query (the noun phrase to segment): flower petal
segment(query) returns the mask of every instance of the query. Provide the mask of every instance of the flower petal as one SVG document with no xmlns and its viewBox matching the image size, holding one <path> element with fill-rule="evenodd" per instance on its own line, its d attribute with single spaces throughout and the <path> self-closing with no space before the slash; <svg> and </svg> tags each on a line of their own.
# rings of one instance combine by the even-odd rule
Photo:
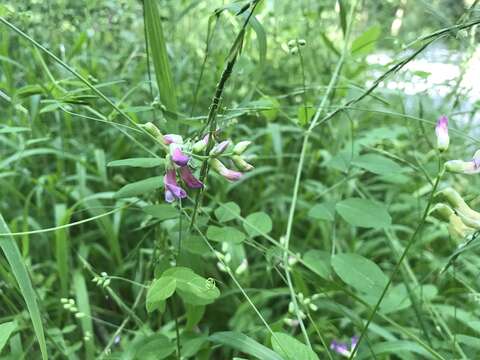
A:
<svg viewBox="0 0 480 360">
<path fill-rule="evenodd" d="M 171 149 L 171 153 L 172 161 L 177 165 L 181 167 L 183 167 L 187 165 L 190 158 L 182 152 L 182 150 L 177 146 L 170 145 L 174 147 Z"/>
<path fill-rule="evenodd" d="M 180 168 L 180 174 L 183 180 L 189 188 L 199 188 L 203 187 L 203 183 L 194 176 L 188 166 L 185 166 Z"/>
</svg>

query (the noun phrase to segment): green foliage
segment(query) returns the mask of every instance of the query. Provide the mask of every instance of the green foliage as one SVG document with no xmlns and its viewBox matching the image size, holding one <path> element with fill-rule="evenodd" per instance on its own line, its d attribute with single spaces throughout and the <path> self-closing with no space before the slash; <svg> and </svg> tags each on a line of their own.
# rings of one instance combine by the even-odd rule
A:
<svg viewBox="0 0 480 360">
<path fill-rule="evenodd" d="M 391 217 L 384 206 L 370 200 L 357 198 L 351 198 L 340 201 L 336 205 L 336 210 L 345 221 L 354 226 L 370 228 L 384 228 L 391 225 Z"/>
<path fill-rule="evenodd" d="M 318 356 L 310 349 L 305 345 L 293 337 L 283 333 L 277 332 L 272 335 L 272 346 L 275 351 L 279 354 L 286 360 L 302 359 L 309 360 L 319 360 Z"/>
<path fill-rule="evenodd" d="M 338 359 L 330 344 L 345 343 L 348 352 L 354 335 L 362 338 L 353 359 L 477 359 L 479 351 L 478 279 L 479 250 L 476 229 L 465 229 L 455 216 L 442 223 L 428 214 L 439 198 L 431 194 L 447 187 L 454 188 L 473 210 L 480 208 L 478 175 L 442 173 L 443 162 L 454 159 L 470 161 L 478 146 L 478 93 L 475 81 L 478 65 L 479 4 L 471 1 L 319 1 L 253 0 L 209 1 L 17 0 L 0 4 L 0 212 L 3 216 L 0 225 L 0 349 L 4 357 L 23 359 L 247 359 Z M 176 166 L 178 184 L 188 195 L 171 203 L 165 202 L 165 168 L 172 168 L 170 148 L 146 131 L 152 122 L 164 134 L 182 135 L 182 151 L 190 157 L 187 167 L 204 185 L 189 189 L 187 169 Z M 211 145 L 227 140 L 231 143 L 218 159 L 229 169 L 245 172 L 238 181 L 228 181 L 211 167 L 210 148 L 193 148 L 210 131 Z M 449 117 L 450 148 L 441 154 L 436 150 L 435 122 L 442 113 Z M 241 141 L 252 142 L 239 159 L 233 149 Z M 240 160 L 253 164 L 254 168 L 243 171 Z"/>
</svg>

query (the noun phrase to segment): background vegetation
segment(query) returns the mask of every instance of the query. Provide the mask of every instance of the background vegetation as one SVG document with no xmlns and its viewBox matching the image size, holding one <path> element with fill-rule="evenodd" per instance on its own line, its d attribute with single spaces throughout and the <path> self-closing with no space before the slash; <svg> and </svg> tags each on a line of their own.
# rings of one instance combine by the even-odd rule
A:
<svg viewBox="0 0 480 360">
<path fill-rule="evenodd" d="M 463 239 L 427 214 L 435 202 L 434 191 L 453 186 L 474 209 L 480 207 L 477 176 L 440 174 L 444 160 L 470 158 L 478 146 L 480 52 L 478 48 L 480 13 L 476 0 L 437 0 L 339 1 L 327 0 L 186 1 L 34 0 L 3 2 L 0 6 L 0 344 L 4 358 L 133 359 L 336 359 L 342 355 L 331 349 L 332 341 L 349 343 L 352 336 L 360 337 L 359 347 L 345 356 L 360 359 L 475 359 L 480 354 L 478 296 L 479 255 L 474 238 Z M 162 131 L 197 140 L 207 131 L 219 128 L 218 140 L 253 141 L 245 156 L 256 168 L 236 182 L 228 182 L 210 170 L 203 193 L 191 189 L 187 199 L 167 205 L 163 195 L 164 149 L 140 124 L 152 122 Z M 441 155 L 435 147 L 434 122 L 443 113 L 450 117 L 450 149 Z M 198 174 L 206 160 L 200 157 L 191 162 Z M 222 90 L 222 79 L 226 81 L 215 113 L 214 91 Z"/>
</svg>

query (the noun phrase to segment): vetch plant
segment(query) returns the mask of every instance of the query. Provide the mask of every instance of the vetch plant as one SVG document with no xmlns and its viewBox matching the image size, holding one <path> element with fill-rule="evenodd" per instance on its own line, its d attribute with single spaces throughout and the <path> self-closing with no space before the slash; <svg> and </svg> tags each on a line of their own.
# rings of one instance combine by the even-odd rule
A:
<svg viewBox="0 0 480 360">
<path fill-rule="evenodd" d="M 162 135 L 161 131 L 152 123 L 150 122 L 142 126 L 159 142 L 166 153 L 165 160 L 165 173 L 164 177 L 165 201 L 169 203 L 186 198 L 188 193 L 181 187 L 177 181 L 177 175 L 180 174 L 180 178 L 186 186 L 192 189 L 201 189 L 204 185 L 193 173 L 190 165 L 192 157 L 201 160 L 205 159 L 204 155 L 199 155 L 206 149 L 210 141 L 210 135 L 206 135 L 200 140 L 194 143 L 189 140 L 184 142 L 183 137 L 177 134 L 172 134 Z M 251 143 L 250 141 L 242 141 L 234 146 L 232 152 L 226 152 L 227 148 L 232 144 L 228 139 L 220 142 L 215 142 L 215 136 L 211 136 L 212 140 L 214 144 L 208 154 L 207 159 L 211 168 L 226 179 L 230 181 L 236 181 L 242 178 L 243 172 L 252 171 L 254 167 L 245 160 L 242 155 Z M 220 159 L 224 161 L 231 161 L 240 171 L 234 170 L 226 167 Z"/>
</svg>

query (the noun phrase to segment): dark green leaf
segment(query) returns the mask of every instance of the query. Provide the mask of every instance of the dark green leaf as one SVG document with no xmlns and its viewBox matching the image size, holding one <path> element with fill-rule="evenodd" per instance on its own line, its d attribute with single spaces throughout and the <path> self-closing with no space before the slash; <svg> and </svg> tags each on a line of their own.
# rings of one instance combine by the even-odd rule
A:
<svg viewBox="0 0 480 360">
<path fill-rule="evenodd" d="M 272 221 L 268 214 L 262 212 L 258 212 L 248 215 L 243 224 L 243 225 L 247 233 L 252 237 L 264 234 L 268 234 L 272 229 Z"/>
<path fill-rule="evenodd" d="M 232 202 L 228 202 L 228 203 L 223 204 L 216 209 L 215 211 L 215 215 L 217 219 L 221 222 L 226 222 L 237 218 L 240 213 L 240 208 L 236 203 Z"/>
<path fill-rule="evenodd" d="M 108 163 L 107 166 L 110 167 L 121 167 L 119 166 L 137 167 L 148 168 L 162 166 L 164 165 L 164 159 L 158 158 L 128 158 L 130 159 L 125 159 L 113 161 Z"/>
<path fill-rule="evenodd" d="M 333 256 L 331 260 L 332 266 L 336 274 L 347 284 L 363 293 L 370 295 L 373 297 L 378 297 L 388 282 L 388 278 L 376 264 L 370 260 L 363 257 L 357 254 L 344 253 Z"/>
<path fill-rule="evenodd" d="M 239 332 L 230 331 L 226 332 L 219 332 L 212 334 L 209 338 L 210 341 L 224 345 L 235 349 L 241 352 L 252 356 L 258 359 L 263 360 L 283 360 L 280 356 L 268 348 L 246 335 Z"/>
<path fill-rule="evenodd" d="M 209 226 L 207 230 L 207 237 L 211 240 L 219 242 L 240 243 L 245 240 L 245 234 L 235 228 L 226 226 L 224 227 L 213 226 Z"/>
<path fill-rule="evenodd" d="M 291 336 L 283 333 L 275 332 L 271 339 L 273 349 L 285 359 L 283 360 L 319 360 L 317 355 L 308 347 L 298 340 Z"/>
<path fill-rule="evenodd" d="M 386 208 L 382 205 L 367 199 L 355 198 L 350 198 L 336 203 L 336 210 L 345 221 L 354 226 L 370 228 L 385 228 L 391 226 L 391 218 Z"/>
<path fill-rule="evenodd" d="M 136 196 L 148 193 L 159 188 L 163 186 L 163 176 L 156 176 L 128 184 L 121 188 L 115 195 L 116 198 L 122 198 Z"/>
</svg>

